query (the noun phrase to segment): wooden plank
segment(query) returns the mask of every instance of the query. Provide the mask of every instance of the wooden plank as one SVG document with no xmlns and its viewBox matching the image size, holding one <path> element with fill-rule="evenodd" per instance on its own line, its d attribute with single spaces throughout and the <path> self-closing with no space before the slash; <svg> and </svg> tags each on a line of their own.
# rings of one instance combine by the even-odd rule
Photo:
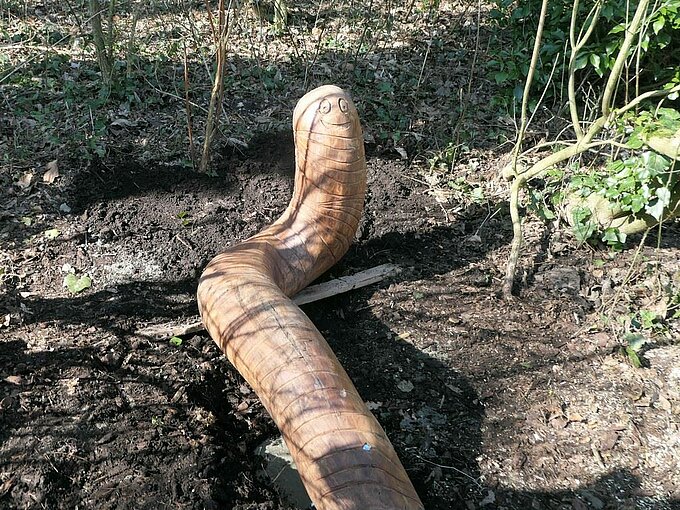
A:
<svg viewBox="0 0 680 510">
<path fill-rule="evenodd" d="M 342 277 L 315 285 L 302 290 L 296 295 L 292 299 L 296 304 L 301 305 L 324 299 L 359 288 L 374 284 L 381 281 L 390 276 L 396 275 L 399 271 L 398 266 L 391 264 L 384 264 L 354 274 Z"/>
<path fill-rule="evenodd" d="M 393 264 L 384 264 L 357 273 L 318 284 L 304 289 L 291 299 L 298 305 L 303 305 L 350 291 L 359 288 L 374 284 L 399 273 L 400 268 Z M 138 330 L 136 334 L 142 336 L 154 338 L 169 338 L 175 336 L 181 336 L 204 331 L 204 327 L 199 317 L 197 316 L 188 323 L 180 324 L 163 324 L 152 326 Z"/>
</svg>

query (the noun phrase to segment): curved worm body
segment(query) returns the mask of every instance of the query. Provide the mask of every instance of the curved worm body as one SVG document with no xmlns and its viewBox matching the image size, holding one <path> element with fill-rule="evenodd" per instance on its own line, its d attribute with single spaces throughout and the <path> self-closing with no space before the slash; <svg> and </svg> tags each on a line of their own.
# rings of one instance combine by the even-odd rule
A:
<svg viewBox="0 0 680 510">
<path fill-rule="evenodd" d="M 326 85 L 309 92 L 298 102 L 293 115 L 296 155 L 296 173 L 293 199 L 281 217 L 258 234 L 218 255 L 208 265 L 199 281 L 198 300 L 203 322 L 214 340 L 256 392 L 280 430 L 291 452 L 309 496 L 318 510 L 424 509 L 385 432 L 368 409 L 327 343 L 308 317 L 289 298 L 333 265 L 347 250 L 354 236 L 362 212 L 366 183 L 366 171 L 362 133 L 357 112 L 349 96 L 341 88 Z"/>
</svg>

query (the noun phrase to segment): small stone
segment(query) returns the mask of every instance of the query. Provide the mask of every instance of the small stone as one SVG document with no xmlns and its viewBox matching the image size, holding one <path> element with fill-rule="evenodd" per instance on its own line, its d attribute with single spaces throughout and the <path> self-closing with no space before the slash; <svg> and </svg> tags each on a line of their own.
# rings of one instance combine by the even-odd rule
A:
<svg viewBox="0 0 680 510">
<path fill-rule="evenodd" d="M 483 507 L 484 506 L 493 504 L 496 500 L 495 499 L 495 494 L 492 490 L 488 490 L 487 496 L 478 504 Z"/>
<path fill-rule="evenodd" d="M 588 510 L 588 507 L 581 499 L 574 497 L 571 502 L 573 510 Z"/>
<path fill-rule="evenodd" d="M 606 432 L 601 436 L 600 441 L 600 447 L 599 447 L 601 451 L 605 451 L 613 449 L 619 437 L 616 431 L 611 430 Z"/>
<path fill-rule="evenodd" d="M 267 474 L 276 488 L 288 502 L 297 508 L 309 508 L 311 503 L 302 483 L 296 466 L 289 451 L 282 438 L 278 437 L 264 442 L 255 450 L 256 455 L 262 458 L 264 462 L 264 469 Z"/>
<path fill-rule="evenodd" d="M 407 393 L 411 392 L 414 388 L 414 386 L 412 382 L 406 380 L 402 380 L 397 384 L 397 388 L 401 391 Z"/>
<path fill-rule="evenodd" d="M 13 406 L 14 402 L 14 400 L 11 396 L 7 396 L 0 400 L 0 410 L 3 410 L 8 409 Z"/>
<path fill-rule="evenodd" d="M 12 375 L 5 378 L 5 382 L 16 385 L 20 385 L 22 381 L 22 377 L 19 375 Z"/>
<path fill-rule="evenodd" d="M 603 501 L 590 491 L 584 490 L 580 493 L 583 498 L 587 500 L 591 507 L 596 510 L 600 510 L 605 507 Z"/>
</svg>

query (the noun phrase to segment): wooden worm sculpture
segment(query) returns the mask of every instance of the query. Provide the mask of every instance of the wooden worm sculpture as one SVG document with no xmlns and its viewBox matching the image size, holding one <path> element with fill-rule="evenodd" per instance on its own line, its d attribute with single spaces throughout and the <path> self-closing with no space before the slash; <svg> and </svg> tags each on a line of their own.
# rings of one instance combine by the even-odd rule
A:
<svg viewBox="0 0 680 510">
<path fill-rule="evenodd" d="M 424 509 L 385 432 L 366 406 L 325 340 L 307 316 L 289 299 L 339 260 L 352 242 L 362 212 L 366 183 L 366 171 L 362 132 L 357 112 L 348 94 L 338 87 L 326 85 L 309 92 L 298 102 L 293 116 L 296 156 L 296 172 L 293 198 L 281 217 L 258 234 L 226 250 L 209 263 L 199 282 L 198 301 L 203 322 L 214 340 L 256 392 L 280 430 L 291 452 L 309 496 L 318 510 Z"/>
</svg>

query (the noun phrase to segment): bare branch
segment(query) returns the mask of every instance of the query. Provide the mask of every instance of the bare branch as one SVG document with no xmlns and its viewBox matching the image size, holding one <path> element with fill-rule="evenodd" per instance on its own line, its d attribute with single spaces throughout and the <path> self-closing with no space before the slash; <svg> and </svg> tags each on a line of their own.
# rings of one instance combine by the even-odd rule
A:
<svg viewBox="0 0 680 510">
<path fill-rule="evenodd" d="M 573 126 L 578 140 L 583 137 L 583 132 L 579 118 L 575 92 L 575 71 L 576 59 L 581 50 L 592 34 L 599 18 L 602 3 L 598 2 L 591 10 L 585 21 L 591 19 L 585 34 L 576 41 L 575 34 L 575 27 L 579 4 L 579 0 L 576 0 L 573 7 L 569 33 L 571 52 L 568 70 L 568 90 L 569 108 Z"/>
<path fill-rule="evenodd" d="M 641 0 L 632 19 L 625 32 L 625 37 L 609 76 L 604 92 L 602 102 L 602 113 L 605 117 L 609 115 L 613 106 L 613 98 L 616 87 L 619 80 L 631 46 L 640 28 L 642 21 L 645 16 L 650 0 Z"/>
</svg>

